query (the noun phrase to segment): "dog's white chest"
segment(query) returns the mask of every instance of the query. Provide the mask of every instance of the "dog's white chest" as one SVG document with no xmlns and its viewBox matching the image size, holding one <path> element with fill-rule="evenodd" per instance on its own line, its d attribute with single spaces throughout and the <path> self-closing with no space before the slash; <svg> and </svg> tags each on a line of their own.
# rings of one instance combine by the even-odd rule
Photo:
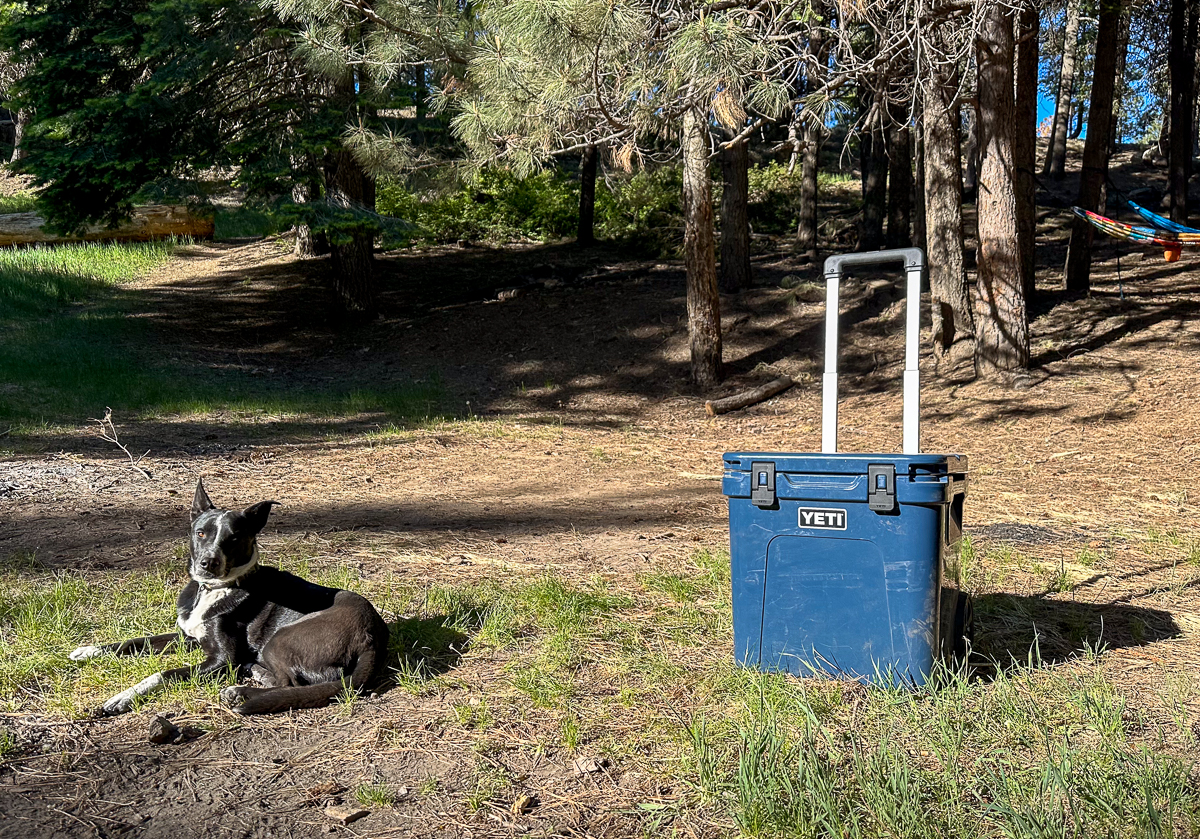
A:
<svg viewBox="0 0 1200 839">
<path fill-rule="evenodd" d="M 206 637 L 207 629 L 205 622 L 218 604 L 232 593 L 234 589 L 226 588 L 215 588 L 213 589 L 201 589 L 200 594 L 186 620 L 181 615 L 177 620 L 178 627 L 184 634 L 198 641 L 202 640 Z"/>
</svg>

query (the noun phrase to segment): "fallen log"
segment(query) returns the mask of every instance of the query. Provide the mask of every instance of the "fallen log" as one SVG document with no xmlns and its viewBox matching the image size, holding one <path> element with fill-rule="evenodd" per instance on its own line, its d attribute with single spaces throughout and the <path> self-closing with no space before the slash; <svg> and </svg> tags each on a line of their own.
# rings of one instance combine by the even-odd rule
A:
<svg viewBox="0 0 1200 839">
<path fill-rule="evenodd" d="M 705 403 L 706 414 L 710 417 L 736 410 L 764 401 L 786 390 L 794 385 L 794 381 L 790 377 L 785 375 L 771 381 L 759 387 L 717 400 L 712 400 Z"/>
<path fill-rule="evenodd" d="M 156 240 L 173 236 L 203 239 L 213 238 L 213 218 L 192 214 L 185 205 L 147 205 L 134 208 L 131 218 L 116 228 L 109 228 L 103 225 L 92 226 L 81 236 L 62 236 L 43 230 L 44 218 L 33 212 L 0 215 L 0 247 L 6 247 L 44 243 L 48 244 L 93 241 L 108 241 L 131 242 Z"/>
</svg>

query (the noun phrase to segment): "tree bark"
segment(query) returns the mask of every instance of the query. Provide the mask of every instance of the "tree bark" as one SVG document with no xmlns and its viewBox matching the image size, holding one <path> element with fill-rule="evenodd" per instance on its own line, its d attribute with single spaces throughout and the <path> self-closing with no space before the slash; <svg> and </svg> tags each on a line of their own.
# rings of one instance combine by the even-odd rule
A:
<svg viewBox="0 0 1200 839">
<path fill-rule="evenodd" d="M 978 131 L 979 116 L 977 112 L 977 107 L 973 102 L 964 106 L 964 122 L 966 126 L 966 134 L 964 140 L 963 156 L 965 164 L 965 170 L 963 178 L 963 188 L 964 200 L 972 203 L 975 199 L 978 183 L 979 142 Z"/>
<path fill-rule="evenodd" d="M 800 212 L 797 233 L 797 252 L 813 263 L 818 260 L 818 178 L 820 163 L 820 153 L 825 137 L 824 127 L 815 114 L 809 114 L 803 121 L 803 145 L 801 169 Z M 804 87 L 807 93 L 816 93 L 825 82 L 824 75 L 828 63 L 829 45 L 822 29 L 816 27 L 810 36 L 809 49 L 816 58 L 816 68 L 811 68 Z M 827 19 L 827 10 L 823 2 L 814 6 L 820 15 Z"/>
<path fill-rule="evenodd" d="M 800 215 L 797 233 L 797 250 L 811 262 L 816 262 L 818 255 L 818 182 L 820 151 L 824 140 L 824 131 L 814 118 L 806 120 L 804 130 L 804 147 L 802 161 L 800 199 Z"/>
<path fill-rule="evenodd" d="M 1101 0 L 1091 98 L 1077 205 L 1095 211 L 1102 210 L 1103 191 L 1108 165 L 1112 116 L 1112 103 L 1115 81 L 1116 53 L 1121 12 L 1121 0 Z M 1089 291 L 1091 251 L 1094 227 L 1076 216 L 1073 220 L 1065 271 L 1065 289 L 1072 291 Z"/>
<path fill-rule="evenodd" d="M 914 181 L 913 196 L 914 204 L 912 216 L 913 244 L 927 252 L 926 207 L 925 145 L 923 112 L 924 106 L 924 97 L 922 97 L 921 105 L 918 111 L 913 133 L 914 141 Z"/>
<path fill-rule="evenodd" d="M 683 187 L 682 198 L 684 221 L 684 262 L 687 279 L 687 307 L 692 379 L 700 387 L 710 387 L 718 383 L 722 376 L 722 351 L 720 321 L 720 303 L 717 282 L 713 223 L 711 178 L 709 168 L 709 143 L 707 113 L 694 105 L 684 112 L 682 122 Z"/>
<path fill-rule="evenodd" d="M 887 150 L 880 117 L 876 116 L 869 130 L 870 142 L 864 146 L 863 166 L 862 215 L 858 251 L 878 250 L 883 244 L 887 196 L 887 173 L 888 169 Z"/>
<path fill-rule="evenodd" d="M 1036 154 L 1039 15 L 1035 0 L 1024 0 L 1019 12 L 1018 25 L 1019 38 L 1016 48 L 1016 71 L 1014 137 L 1014 150 L 1016 174 L 1018 224 L 1022 285 L 1027 306 L 1031 304 L 1035 293 L 1036 239 L 1036 182 L 1035 178 Z"/>
<path fill-rule="evenodd" d="M 1168 65 L 1170 76 L 1170 127 L 1168 169 L 1168 186 L 1170 217 L 1175 222 L 1186 225 L 1188 221 L 1187 197 L 1192 165 L 1193 136 L 1194 82 L 1196 55 L 1196 0 L 1172 0 L 1169 21 L 1169 42 Z"/>
<path fill-rule="evenodd" d="M 748 173 L 749 161 L 748 142 L 743 140 L 724 150 L 721 155 L 723 183 L 723 189 L 720 209 L 721 221 L 719 288 L 724 293 L 736 293 L 750 285 L 751 276 L 750 239 L 748 216 Z"/>
<path fill-rule="evenodd" d="M 12 154 L 10 159 L 10 163 L 14 163 L 24 158 L 23 137 L 31 118 L 31 112 L 27 109 L 18 109 L 13 115 L 14 122 L 13 126 L 14 138 L 14 145 Z"/>
<path fill-rule="evenodd" d="M 1029 361 L 1028 323 L 1021 272 L 1014 148 L 1014 43 L 1012 11 L 997 3 L 984 15 L 977 44 L 978 100 L 978 129 L 981 149 L 980 180 L 977 198 L 978 229 L 976 339 L 975 363 L 977 374 L 987 377 L 1026 369 Z"/>
<path fill-rule="evenodd" d="M 958 87 L 958 78 L 954 68 L 940 65 L 934 59 L 926 69 L 927 91 L 923 115 L 925 167 L 925 221 L 932 316 L 932 337 L 935 351 L 942 354 L 952 346 L 957 334 L 972 335 L 974 330 L 964 267 L 959 108 L 955 100 Z"/>
<path fill-rule="evenodd" d="M 909 247 L 912 243 L 910 225 L 912 213 L 912 195 L 913 187 L 911 133 L 908 125 L 895 122 L 888 129 L 888 146 L 887 247 L 892 248 Z M 898 114 L 897 120 L 907 119 L 905 115 Z"/>
<path fill-rule="evenodd" d="M 349 232 L 338 232 L 330 236 L 331 263 L 335 291 L 343 313 L 355 319 L 369 319 L 377 315 L 374 276 L 374 230 L 354 229 Z M 348 150 L 341 149 L 327 154 L 325 170 L 326 198 L 331 206 L 345 210 L 374 209 L 374 182 Z"/>
<path fill-rule="evenodd" d="M 1075 81 L 1076 53 L 1080 16 L 1080 0 L 1067 0 L 1067 16 L 1064 33 L 1064 43 L 1054 121 L 1048 146 L 1043 172 L 1058 180 L 1063 177 L 1065 168 L 1066 146 Z"/>
<path fill-rule="evenodd" d="M 590 245 L 595 242 L 594 227 L 595 195 L 598 156 L 595 144 L 590 144 L 582 151 L 580 167 L 580 200 L 577 236 L 577 242 L 582 245 Z"/>
</svg>

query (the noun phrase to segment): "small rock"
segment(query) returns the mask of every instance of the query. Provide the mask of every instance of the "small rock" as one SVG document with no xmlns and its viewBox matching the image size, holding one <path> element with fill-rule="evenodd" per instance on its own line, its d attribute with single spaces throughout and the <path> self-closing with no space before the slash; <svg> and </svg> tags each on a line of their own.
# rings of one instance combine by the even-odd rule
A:
<svg viewBox="0 0 1200 839">
<path fill-rule="evenodd" d="M 513 802 L 510 808 L 510 812 L 515 816 L 523 815 L 532 811 L 538 805 L 538 800 L 533 796 L 526 793 L 518 796 Z"/>
<path fill-rule="evenodd" d="M 337 795 L 345 790 L 345 787 L 332 779 L 307 789 L 306 794 L 313 799 L 322 799 L 331 797 Z"/>
<path fill-rule="evenodd" d="M 168 720 L 161 716 L 156 716 L 150 724 L 148 738 L 151 743 L 160 744 L 167 744 L 176 742 L 182 735 L 181 730 Z"/>
<path fill-rule="evenodd" d="M 523 293 L 523 289 L 518 287 L 511 288 L 503 289 L 498 292 L 497 299 L 501 301 L 511 300 L 519 296 Z"/>
<path fill-rule="evenodd" d="M 329 818 L 343 825 L 347 825 L 364 817 L 369 815 L 369 811 L 361 808 L 339 804 L 331 804 L 324 809 L 324 814 Z"/>
<path fill-rule="evenodd" d="M 603 757 L 599 759 L 587 757 L 579 757 L 574 762 L 574 766 L 575 774 L 581 776 L 600 772 L 609 765 L 609 761 Z"/>
</svg>

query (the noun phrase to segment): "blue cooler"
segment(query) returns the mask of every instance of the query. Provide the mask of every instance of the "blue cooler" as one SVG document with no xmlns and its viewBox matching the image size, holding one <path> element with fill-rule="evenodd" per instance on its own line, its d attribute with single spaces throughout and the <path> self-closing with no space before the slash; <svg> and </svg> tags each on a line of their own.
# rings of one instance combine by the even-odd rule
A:
<svg viewBox="0 0 1200 839">
<path fill-rule="evenodd" d="M 881 683 L 919 685 L 928 678 L 936 660 L 965 656 L 971 624 L 970 600 L 959 591 L 956 558 L 967 480 L 966 456 L 919 454 L 918 316 L 924 255 L 917 248 L 829 257 L 824 266 L 827 285 L 826 354 L 822 391 L 822 453 L 725 453 L 723 491 L 729 500 L 735 658 L 744 666 Z M 903 454 L 837 454 L 837 341 L 838 287 L 845 267 L 902 262 L 907 274 Z"/>
</svg>

